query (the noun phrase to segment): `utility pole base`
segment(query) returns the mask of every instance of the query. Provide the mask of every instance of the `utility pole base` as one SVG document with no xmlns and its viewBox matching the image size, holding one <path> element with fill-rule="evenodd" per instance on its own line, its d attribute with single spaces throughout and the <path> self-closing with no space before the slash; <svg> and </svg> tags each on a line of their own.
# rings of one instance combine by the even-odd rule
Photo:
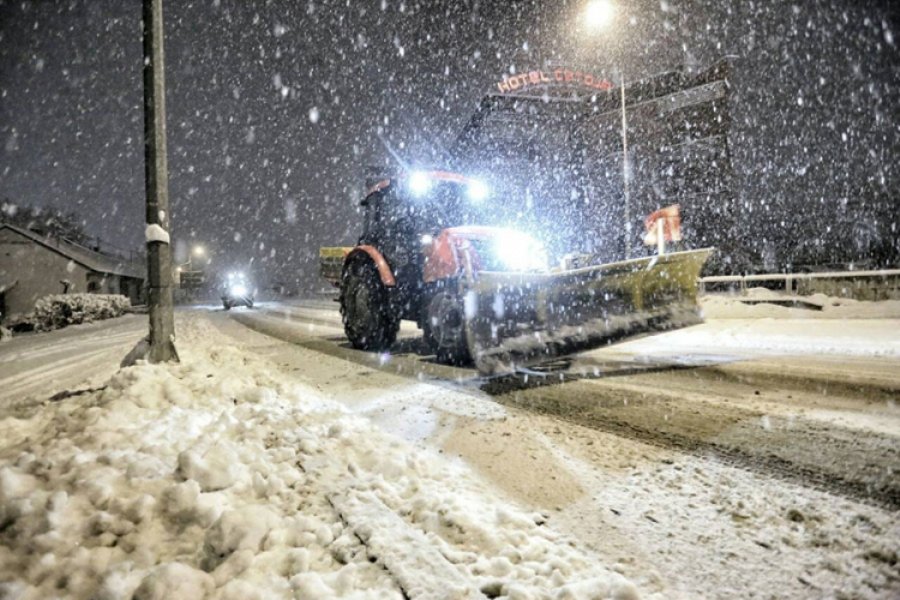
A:
<svg viewBox="0 0 900 600">
<path fill-rule="evenodd" d="M 174 343 L 170 342 L 161 349 L 164 353 L 162 357 L 156 355 L 151 349 L 150 340 L 149 335 L 139 341 L 135 346 L 123 359 L 120 364 L 121 368 L 129 367 L 137 365 L 138 361 L 145 361 L 151 364 L 157 364 L 167 362 L 179 362 L 179 357 Z"/>
</svg>

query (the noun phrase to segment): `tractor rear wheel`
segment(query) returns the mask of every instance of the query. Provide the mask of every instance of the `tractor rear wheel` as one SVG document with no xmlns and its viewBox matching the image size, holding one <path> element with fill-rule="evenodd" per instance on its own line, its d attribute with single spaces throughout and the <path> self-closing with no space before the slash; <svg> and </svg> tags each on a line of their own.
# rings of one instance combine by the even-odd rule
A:
<svg viewBox="0 0 900 600">
<path fill-rule="evenodd" d="M 466 336 L 466 329 L 464 308 L 461 300 L 458 296 L 445 292 L 438 292 L 430 301 L 427 308 L 426 320 L 423 330 L 424 336 L 431 350 L 439 362 L 456 365 L 466 364 L 471 361 Z"/>
<path fill-rule="evenodd" d="M 354 348 L 379 351 L 387 349 L 395 342 L 401 321 L 391 312 L 388 290 L 382 283 L 375 265 L 370 260 L 356 260 L 347 266 L 342 275 L 341 298 L 341 312 L 345 333 Z"/>
</svg>

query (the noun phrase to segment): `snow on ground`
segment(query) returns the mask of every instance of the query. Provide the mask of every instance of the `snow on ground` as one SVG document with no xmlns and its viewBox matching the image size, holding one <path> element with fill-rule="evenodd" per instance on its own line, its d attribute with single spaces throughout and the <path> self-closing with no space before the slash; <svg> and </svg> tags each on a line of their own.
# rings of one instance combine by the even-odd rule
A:
<svg viewBox="0 0 900 600">
<path fill-rule="evenodd" d="M 740 302 L 741 296 L 702 296 L 701 303 L 705 322 L 700 325 L 622 343 L 600 351 L 630 354 L 721 357 L 724 353 L 738 356 L 819 355 L 898 358 L 900 354 L 900 301 L 865 302 L 829 297 L 819 294 L 804 299 L 824 307 L 821 311 L 765 303 L 749 305 Z M 785 298 L 782 294 L 754 288 L 747 297 L 756 300 Z"/>
<path fill-rule="evenodd" d="M 146 336 L 147 320 L 146 315 L 126 315 L 93 323 L 74 325 L 50 332 L 19 334 L 0 347 L 0 419 L 9 414 L 20 416 L 35 409 L 56 393 L 102 385 L 116 370 L 119 363 L 137 341 Z"/>
<path fill-rule="evenodd" d="M 732 318 L 835 319 L 900 319 L 900 300 L 870 301 L 861 301 L 818 294 L 803 297 L 793 296 L 764 288 L 750 288 L 745 295 L 706 294 L 700 297 L 700 301 L 706 319 Z M 792 299 L 801 300 L 809 305 L 821 307 L 821 310 L 781 305 L 774 302 L 784 302 Z"/>
<path fill-rule="evenodd" d="M 751 354 L 758 356 L 783 354 L 798 355 L 838 355 L 868 357 L 900 357 L 900 319 L 863 319 L 848 321 L 839 320 L 789 319 L 711 319 L 700 325 L 615 345 L 617 352 L 639 352 L 648 354 L 671 353 L 696 354 L 700 353 L 715 354 L 725 352 L 741 355 Z"/>
<path fill-rule="evenodd" d="M 101 389 L 53 403 L 32 417 L 0 419 L 0 596 L 10 598 L 336 598 L 431 597 L 584 598 L 637 598 L 634 584 L 599 564 L 597 557 L 546 526 L 543 515 L 527 513 L 491 495 L 464 467 L 389 435 L 308 387 L 277 374 L 258 358 L 237 349 L 205 320 L 179 319 L 179 349 L 183 362 L 177 365 L 141 365 L 121 370 Z"/>
<path fill-rule="evenodd" d="M 589 492 L 559 516 L 587 538 L 599 539 L 612 560 L 618 553 L 626 562 L 625 575 L 634 570 L 655 572 L 668 583 L 666 597 L 691 598 L 894 598 L 900 578 L 895 563 L 900 525 L 896 514 L 799 486 L 778 484 L 745 470 L 733 468 L 713 460 L 688 460 L 676 453 L 657 463 L 628 456 L 628 444 L 613 442 L 620 456 L 606 456 L 603 460 L 632 462 L 618 473 L 592 468 L 590 455 L 602 441 L 588 446 L 578 443 L 578 429 L 569 429 L 570 437 L 554 452 Z M 697 581 L 704 582 L 706 592 L 696 593 Z M 635 444 L 633 454 L 647 453 Z"/>
</svg>

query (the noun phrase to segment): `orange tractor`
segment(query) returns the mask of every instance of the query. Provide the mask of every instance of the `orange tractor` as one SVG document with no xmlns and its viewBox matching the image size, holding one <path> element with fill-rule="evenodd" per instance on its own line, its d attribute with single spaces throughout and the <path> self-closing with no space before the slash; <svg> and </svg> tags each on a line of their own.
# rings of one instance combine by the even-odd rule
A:
<svg viewBox="0 0 900 600">
<path fill-rule="evenodd" d="M 588 256 L 579 257 L 580 266 L 550 267 L 544 246 L 532 236 L 516 230 L 481 225 L 491 207 L 489 190 L 481 181 L 445 171 L 417 171 L 378 182 L 368 190 L 362 204 L 365 209 L 364 229 L 357 246 L 320 248 L 321 274 L 340 289 L 339 300 L 345 333 L 354 347 L 367 350 L 386 351 L 395 342 L 401 319 L 415 320 L 438 361 L 460 364 L 472 362 L 484 374 L 503 373 L 643 332 L 686 326 L 700 321 L 696 298 L 696 280 L 712 249 L 672 253 L 598 265 Z"/>
</svg>

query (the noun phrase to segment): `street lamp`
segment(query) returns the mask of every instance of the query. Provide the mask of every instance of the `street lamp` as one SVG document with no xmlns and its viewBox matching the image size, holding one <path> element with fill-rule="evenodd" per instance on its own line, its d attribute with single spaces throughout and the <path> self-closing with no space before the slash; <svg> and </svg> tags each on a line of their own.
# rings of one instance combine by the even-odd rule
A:
<svg viewBox="0 0 900 600">
<path fill-rule="evenodd" d="M 608 0 L 592 0 L 585 6 L 585 19 L 586 23 L 591 29 L 595 29 L 604 27 L 610 23 L 615 13 L 615 6 Z"/>
<path fill-rule="evenodd" d="M 623 69 L 616 67 L 619 76 L 621 107 L 621 126 L 623 145 L 622 155 L 623 159 L 623 167 L 622 171 L 624 200 L 623 214 L 625 235 L 625 258 L 631 258 L 631 236 L 632 226 L 630 214 L 629 171 L 627 136 L 627 122 L 625 92 L 625 81 Z M 615 7 L 610 0 L 590 0 L 584 8 L 584 20 L 588 28 L 592 31 L 597 31 L 606 27 L 612 22 L 615 15 Z"/>
<path fill-rule="evenodd" d="M 191 249 L 188 255 L 187 261 L 178 265 L 180 269 L 186 266 L 189 271 L 193 271 L 193 259 L 196 258 L 200 259 L 206 256 L 206 250 L 204 246 L 200 245 L 194 245 Z"/>
</svg>

